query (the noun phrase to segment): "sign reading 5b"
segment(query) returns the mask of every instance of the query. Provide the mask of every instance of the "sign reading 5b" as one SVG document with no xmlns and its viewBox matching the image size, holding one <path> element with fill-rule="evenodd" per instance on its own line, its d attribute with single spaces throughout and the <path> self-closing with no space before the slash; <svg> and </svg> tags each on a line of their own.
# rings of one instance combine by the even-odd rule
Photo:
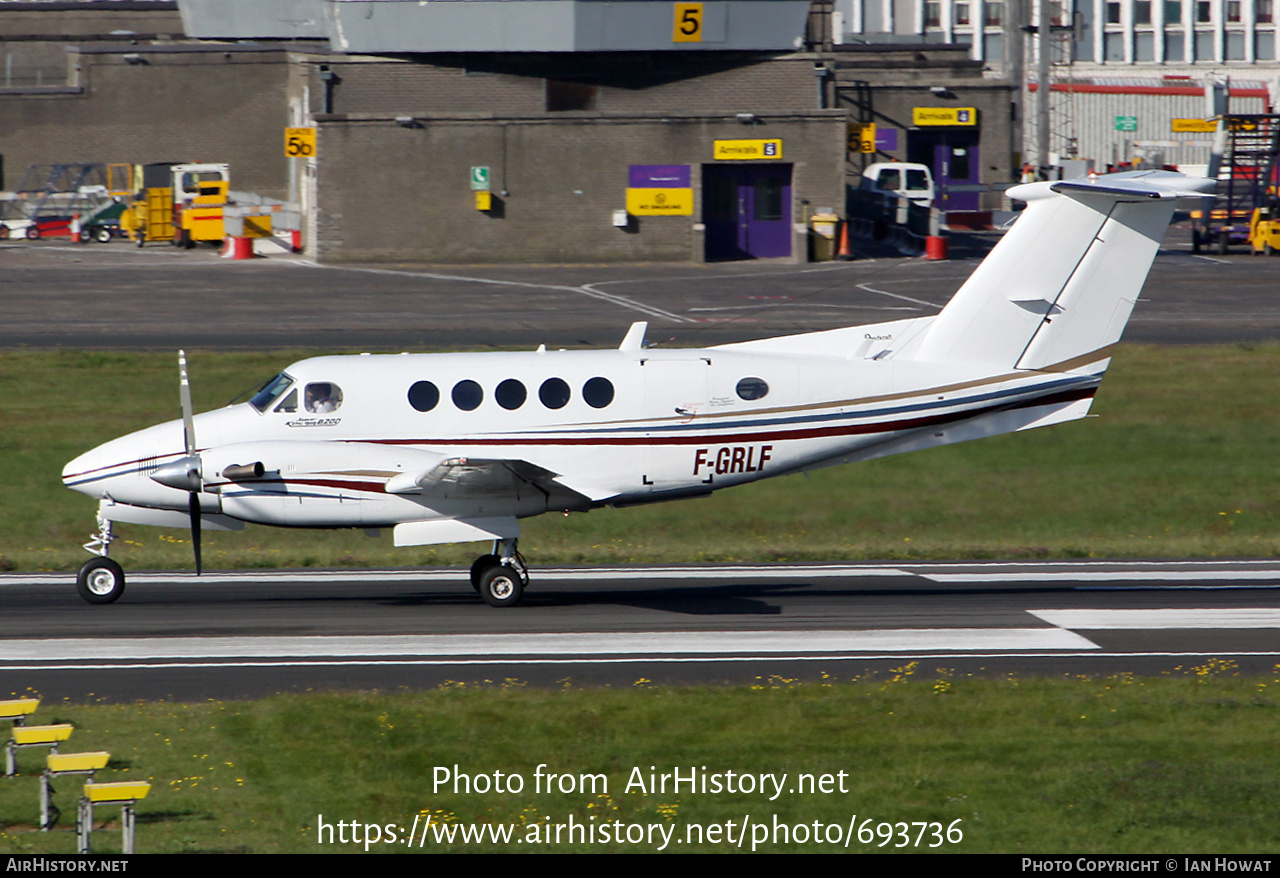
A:
<svg viewBox="0 0 1280 878">
<path fill-rule="evenodd" d="M 673 42 L 701 42 L 703 33 L 703 3 L 674 3 Z"/>
<path fill-rule="evenodd" d="M 310 157 L 316 155 L 316 129 L 312 127 L 285 128 L 285 157 Z"/>
</svg>

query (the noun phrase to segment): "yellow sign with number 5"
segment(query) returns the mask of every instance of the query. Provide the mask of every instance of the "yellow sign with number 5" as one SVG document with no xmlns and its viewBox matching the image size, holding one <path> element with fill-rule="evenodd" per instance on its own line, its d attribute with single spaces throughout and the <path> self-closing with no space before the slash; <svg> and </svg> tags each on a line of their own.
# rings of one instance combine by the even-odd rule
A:
<svg viewBox="0 0 1280 878">
<path fill-rule="evenodd" d="M 673 42 L 701 42 L 703 29 L 703 3 L 674 3 Z"/>
<path fill-rule="evenodd" d="M 314 156 L 316 152 L 316 129 L 312 127 L 285 128 L 285 156 L 293 158 Z"/>
</svg>

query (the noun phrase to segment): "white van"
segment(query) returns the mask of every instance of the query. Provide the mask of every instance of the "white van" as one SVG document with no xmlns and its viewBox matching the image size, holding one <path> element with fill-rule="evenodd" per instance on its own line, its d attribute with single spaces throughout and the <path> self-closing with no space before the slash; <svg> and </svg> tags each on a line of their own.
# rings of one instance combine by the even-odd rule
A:
<svg viewBox="0 0 1280 878">
<path fill-rule="evenodd" d="M 929 167 L 923 164 L 899 162 L 873 163 L 863 171 L 859 188 L 865 191 L 871 191 L 891 195 L 906 196 L 915 204 L 927 207 L 932 206 L 935 194 L 933 179 Z"/>
</svg>

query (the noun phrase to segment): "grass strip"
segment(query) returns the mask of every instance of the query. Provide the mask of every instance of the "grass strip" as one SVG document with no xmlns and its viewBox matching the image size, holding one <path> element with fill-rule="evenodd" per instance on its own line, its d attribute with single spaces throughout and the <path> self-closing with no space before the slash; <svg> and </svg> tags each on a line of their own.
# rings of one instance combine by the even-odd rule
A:
<svg viewBox="0 0 1280 878">
<path fill-rule="evenodd" d="M 724 491 L 704 500 L 527 520 L 521 545 L 532 564 L 722 562 L 1026 558 L 1275 556 L 1280 553 L 1280 481 L 1275 476 L 1280 443 L 1271 404 L 1280 370 L 1280 344 L 1182 347 L 1127 346 L 1120 348 L 1094 407 L 1095 419 L 817 472 L 813 477 L 790 476 Z M 78 549 L 94 528 L 94 501 L 63 488 L 59 476 L 65 461 L 103 441 L 178 415 L 175 356 L 168 353 L 93 352 L 16 350 L 0 353 L 0 373 L 6 392 L 4 428 L 0 436 L 0 570 L 73 570 L 87 557 Z M 242 533 L 205 533 L 205 564 L 212 568 L 469 565 L 476 552 L 473 545 L 394 549 L 387 534 L 375 541 L 356 531 L 313 532 L 250 526 Z M 196 410 L 214 408 L 304 355 L 300 353 L 190 353 Z M 124 525 L 112 552 L 128 570 L 191 568 L 187 532 Z"/>
<path fill-rule="evenodd" d="M 112 763 L 97 780 L 151 780 L 153 793 L 138 806 L 138 852 L 358 852 L 371 824 L 402 839 L 416 819 L 459 834 L 462 826 L 513 827 L 510 843 L 438 841 L 370 845 L 377 852 L 500 851 L 650 851 L 659 844 L 544 840 L 547 823 L 667 826 L 682 842 L 666 848 L 678 852 L 739 850 L 725 838 L 697 843 L 690 826 L 807 825 L 806 841 L 778 836 L 759 842 L 760 851 L 828 852 L 844 848 L 813 839 L 814 826 L 863 827 L 871 842 L 852 842 L 849 851 L 930 851 L 934 836 L 874 835 L 881 823 L 928 823 L 961 830 L 963 840 L 931 848 L 940 851 L 1067 853 L 1273 853 L 1280 800 L 1274 793 L 1280 758 L 1273 741 L 1280 711 L 1280 666 L 1267 678 L 1241 678 L 1228 660 L 1212 660 L 1162 677 L 995 678 L 912 664 L 858 680 L 800 682 L 771 676 L 752 686 L 591 688 L 530 689 L 510 680 L 478 685 L 448 684 L 429 692 L 283 695 L 251 702 L 43 705 L 41 720 L 76 724 L 75 749 L 111 751 Z M 0 852 L 65 854 L 74 850 L 74 781 L 56 784 L 64 821 L 51 833 L 35 832 L 37 756 L 20 753 L 20 777 L 0 781 Z M 786 774 L 782 793 L 654 789 L 649 779 L 676 770 L 714 775 Z M 493 779 L 496 771 L 523 779 L 520 792 L 454 791 L 454 772 Z M 361 823 L 332 842 L 320 844 L 320 824 Z M 119 833 L 98 832 L 94 851 L 118 851 Z M 814 792 L 793 792 L 800 774 L 814 775 Z M 535 790 L 538 768 L 561 778 Z M 99 819 L 114 820 L 118 811 L 103 809 Z"/>
</svg>

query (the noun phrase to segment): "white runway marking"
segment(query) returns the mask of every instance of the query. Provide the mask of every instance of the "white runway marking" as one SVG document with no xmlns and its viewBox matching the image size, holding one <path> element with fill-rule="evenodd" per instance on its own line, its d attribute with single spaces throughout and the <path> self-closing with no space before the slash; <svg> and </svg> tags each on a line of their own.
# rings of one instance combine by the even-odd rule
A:
<svg viewBox="0 0 1280 878">
<path fill-rule="evenodd" d="M 924 578 L 940 583 L 1021 582 L 1043 582 L 1150 581 L 1154 582 L 1193 581 L 1280 581 L 1280 570 L 1166 570 L 1144 571 L 1110 570 L 1063 570 L 1065 571 L 996 573 L 983 571 L 954 573 L 920 573 Z"/>
<path fill-rule="evenodd" d="M 824 654 L 830 656 L 862 652 L 907 652 L 917 650 L 1075 650 L 1099 648 L 1084 637 L 1059 628 L 812 631 L 606 633 L 360 636 L 58 639 L 0 640 L 0 662 L 132 661 L 194 659 L 390 657 L 597 656 L 695 656 L 776 657 L 780 654 Z"/>
<path fill-rule="evenodd" d="M 1247 629 L 1280 628 L 1280 608 L 1217 608 L 1185 609 L 1153 608 L 1149 609 L 1098 609 L 1032 610 L 1030 614 L 1050 624 L 1070 629 L 1103 630 L 1193 629 Z"/>
<path fill-rule="evenodd" d="M 298 261 L 293 264 L 320 269 L 412 277 L 486 285 L 542 289 L 576 293 L 607 302 L 651 316 L 679 323 L 691 323 L 691 319 L 626 297 L 600 291 L 588 284 L 575 287 L 561 284 L 548 284 L 419 271 L 324 265 L 308 261 Z"/>
</svg>

